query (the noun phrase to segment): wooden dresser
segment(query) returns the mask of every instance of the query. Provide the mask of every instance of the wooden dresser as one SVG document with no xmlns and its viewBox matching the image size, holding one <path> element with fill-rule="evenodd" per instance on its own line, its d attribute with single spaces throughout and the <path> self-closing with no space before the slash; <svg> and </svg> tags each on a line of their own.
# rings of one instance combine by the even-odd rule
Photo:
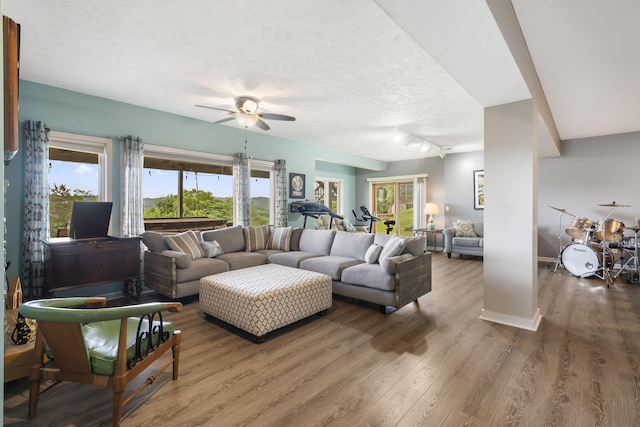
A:
<svg viewBox="0 0 640 427">
<path fill-rule="evenodd" d="M 129 287 L 134 279 L 138 298 L 140 294 L 140 256 L 141 252 L 140 237 L 132 237 L 120 238 L 107 236 L 98 238 L 85 239 L 53 238 L 44 242 L 46 246 L 45 259 L 45 272 L 46 290 L 51 294 L 58 291 L 94 285 L 123 281 L 125 295 L 129 294 Z"/>
</svg>

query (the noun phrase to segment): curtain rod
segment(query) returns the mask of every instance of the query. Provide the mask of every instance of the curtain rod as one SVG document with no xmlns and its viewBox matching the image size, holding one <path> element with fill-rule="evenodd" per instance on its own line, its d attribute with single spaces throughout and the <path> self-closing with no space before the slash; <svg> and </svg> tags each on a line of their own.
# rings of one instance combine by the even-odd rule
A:
<svg viewBox="0 0 640 427">
<path fill-rule="evenodd" d="M 45 123 L 44 128 L 48 131 L 52 131 L 68 133 L 79 135 L 94 137 L 101 138 L 115 139 L 119 139 L 123 138 L 121 136 L 115 137 L 110 136 L 100 135 L 89 133 L 81 132 L 74 130 L 70 130 L 59 128 L 55 128 L 51 127 L 46 124 Z"/>
</svg>

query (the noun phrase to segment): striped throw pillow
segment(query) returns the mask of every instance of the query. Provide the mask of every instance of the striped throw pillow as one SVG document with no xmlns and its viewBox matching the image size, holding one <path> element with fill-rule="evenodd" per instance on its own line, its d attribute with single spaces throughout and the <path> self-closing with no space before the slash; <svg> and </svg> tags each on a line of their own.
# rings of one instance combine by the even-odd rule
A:
<svg viewBox="0 0 640 427">
<path fill-rule="evenodd" d="M 266 225 L 264 226 L 249 226 L 244 228 L 245 239 L 246 247 L 246 252 L 253 252 L 253 251 L 266 249 L 269 237 L 270 226 Z"/>
<path fill-rule="evenodd" d="M 205 257 L 206 255 L 197 236 L 193 231 L 190 230 L 185 232 L 174 235 L 167 235 L 163 236 L 163 239 L 170 248 L 175 251 L 179 251 L 190 255 L 192 259 L 197 259 Z"/>
<path fill-rule="evenodd" d="M 292 232 L 292 227 L 280 227 L 276 226 L 271 229 L 269 240 L 267 247 L 269 249 L 276 249 L 286 251 L 290 251 L 290 244 Z"/>
</svg>

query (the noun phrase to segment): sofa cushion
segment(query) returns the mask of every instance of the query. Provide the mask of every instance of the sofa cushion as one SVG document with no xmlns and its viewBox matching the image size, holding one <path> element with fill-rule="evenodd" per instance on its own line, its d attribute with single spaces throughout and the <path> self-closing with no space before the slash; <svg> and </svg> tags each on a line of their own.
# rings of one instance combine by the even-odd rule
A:
<svg viewBox="0 0 640 427">
<path fill-rule="evenodd" d="M 181 283 L 199 279 L 206 276 L 223 272 L 229 271 L 229 266 L 226 262 L 222 261 L 217 258 L 201 258 L 192 261 L 190 268 L 184 269 L 176 269 L 176 282 Z"/>
<path fill-rule="evenodd" d="M 290 251 L 290 243 L 292 231 L 292 227 L 285 227 L 273 226 L 270 231 L 269 240 L 267 245 L 267 249 L 277 249 L 286 251 Z"/>
<path fill-rule="evenodd" d="M 268 259 L 271 255 L 278 253 L 281 253 L 285 251 L 283 251 L 278 249 L 262 249 L 264 250 L 259 250 L 255 252 L 265 255 Z"/>
<path fill-rule="evenodd" d="M 396 237 L 397 236 L 386 234 L 376 234 L 378 233 L 374 234 L 374 243 L 384 247 L 390 238 Z"/>
<path fill-rule="evenodd" d="M 363 263 L 344 269 L 341 276 L 341 282 L 356 285 L 378 289 L 388 291 L 395 291 L 395 276 L 387 274 L 382 270 L 378 264 L 371 264 Z"/>
<path fill-rule="evenodd" d="M 229 264 L 229 270 L 236 270 L 244 268 L 251 267 L 264 264 L 267 262 L 267 256 L 261 253 L 257 252 L 236 252 L 234 253 L 226 253 L 216 258 L 217 260 L 221 260 Z"/>
<path fill-rule="evenodd" d="M 458 221 L 453 224 L 455 231 L 455 237 L 477 237 L 472 223 L 468 221 Z"/>
<path fill-rule="evenodd" d="M 246 246 L 245 243 L 245 238 L 242 225 L 235 226 L 202 232 L 202 240 L 207 241 L 211 241 L 216 240 L 220 245 L 224 253 L 244 251 Z"/>
<path fill-rule="evenodd" d="M 168 250 L 163 250 L 160 254 L 174 258 L 175 258 L 176 262 L 176 267 L 183 269 L 191 267 L 192 257 L 185 253 L 180 251 Z"/>
<path fill-rule="evenodd" d="M 90 361 L 92 373 L 109 376 L 114 374 L 117 357 L 119 331 L 121 324 L 120 320 L 92 322 L 82 325 L 82 333 Z M 130 317 L 127 321 L 126 354 L 128 364 L 135 365 L 137 332 L 140 322 L 140 330 L 145 331 L 152 330 L 152 340 L 154 347 L 158 346 L 160 321 L 153 321 L 151 329 L 147 318 Z M 163 332 L 168 332 L 171 336 L 174 332 L 173 324 L 168 322 L 162 322 Z M 149 347 L 149 337 L 142 339 L 140 352 L 144 355 Z"/>
<path fill-rule="evenodd" d="M 163 236 L 163 239 L 170 248 L 170 249 L 183 252 L 191 256 L 192 259 L 197 259 L 205 257 L 206 255 L 197 236 L 193 231 L 190 230 L 185 232 L 173 235 L 167 235 Z"/>
<path fill-rule="evenodd" d="M 452 240 L 452 244 L 453 246 L 464 247 L 481 247 L 480 243 L 481 243 L 482 239 L 475 237 L 454 237 Z"/>
<path fill-rule="evenodd" d="M 344 269 L 357 264 L 361 263 L 363 262 L 350 257 L 332 256 L 323 256 L 319 257 L 314 257 L 306 259 L 300 262 L 300 268 L 306 270 L 328 275 L 334 280 L 341 281 L 341 274 Z"/>
<path fill-rule="evenodd" d="M 267 244 L 269 240 L 270 226 L 265 225 L 263 226 L 252 226 L 244 227 L 244 231 L 246 250 L 248 252 L 253 252 L 257 250 L 267 249 Z"/>
<path fill-rule="evenodd" d="M 296 251 L 300 250 L 299 246 L 302 233 L 304 229 L 301 227 L 294 227 L 292 230 L 290 241 L 290 250 L 292 251 Z"/>
<path fill-rule="evenodd" d="M 201 245 L 205 251 L 206 257 L 213 258 L 223 254 L 224 252 L 218 242 L 214 240 L 215 241 L 208 242 L 210 241 L 203 241 L 202 240 Z"/>
<path fill-rule="evenodd" d="M 484 235 L 484 223 L 482 222 L 473 222 L 474 231 L 477 237 L 483 237 Z"/>
<path fill-rule="evenodd" d="M 423 254 L 425 252 L 426 242 L 426 237 L 422 236 L 411 237 L 405 238 L 406 245 L 402 253 L 407 253 L 416 256 Z"/>
<path fill-rule="evenodd" d="M 147 231 L 141 234 L 142 241 L 147 247 L 151 252 L 160 252 L 170 249 L 163 239 L 164 234 L 159 232 L 151 231 Z"/>
<path fill-rule="evenodd" d="M 355 258 L 361 261 L 365 261 L 365 255 L 369 246 L 373 243 L 374 235 L 367 233 L 352 233 L 344 231 L 337 231 L 330 252 L 331 256 Z"/>
<path fill-rule="evenodd" d="M 321 230 L 303 229 L 300 241 L 299 250 L 303 252 L 307 252 L 320 255 L 329 255 L 336 232 L 332 230 Z"/>
<path fill-rule="evenodd" d="M 382 246 L 375 244 L 371 244 L 373 245 L 370 245 L 365 254 L 365 262 L 370 264 L 374 264 L 378 262 L 378 259 L 380 254 L 382 250 Z"/>
<path fill-rule="evenodd" d="M 268 255 L 268 261 L 271 263 L 277 264 L 294 268 L 299 268 L 300 262 L 307 259 L 316 257 L 320 257 L 320 255 L 307 252 L 297 251 L 290 251 L 288 252 L 281 252 Z"/>
</svg>

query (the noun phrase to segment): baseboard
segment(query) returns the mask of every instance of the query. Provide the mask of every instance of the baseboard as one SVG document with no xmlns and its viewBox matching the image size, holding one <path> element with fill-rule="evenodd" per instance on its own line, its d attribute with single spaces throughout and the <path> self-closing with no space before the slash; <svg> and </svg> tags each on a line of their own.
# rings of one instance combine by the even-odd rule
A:
<svg viewBox="0 0 640 427">
<path fill-rule="evenodd" d="M 479 318 L 483 320 L 515 327 L 532 331 L 537 331 L 539 325 L 542 318 L 539 307 L 537 308 L 533 318 L 529 319 L 507 315 L 493 312 L 483 309 Z"/>
</svg>

